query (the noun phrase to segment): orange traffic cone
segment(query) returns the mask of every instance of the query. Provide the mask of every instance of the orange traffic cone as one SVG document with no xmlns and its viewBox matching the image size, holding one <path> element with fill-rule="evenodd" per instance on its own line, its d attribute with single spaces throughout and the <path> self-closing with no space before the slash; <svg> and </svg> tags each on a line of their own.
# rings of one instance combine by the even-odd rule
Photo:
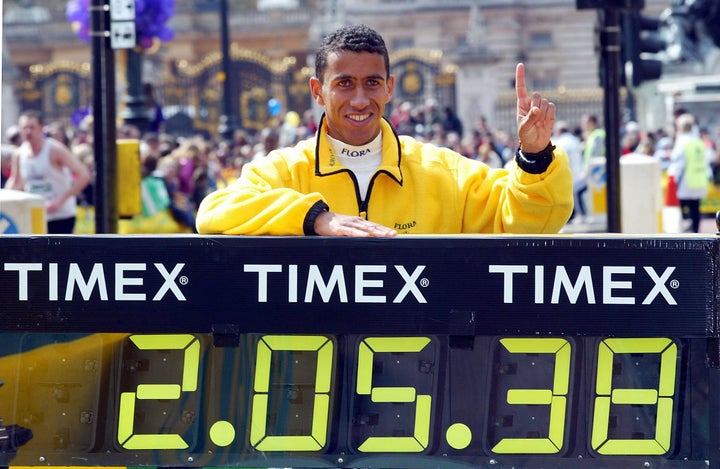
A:
<svg viewBox="0 0 720 469">
<path fill-rule="evenodd" d="M 677 194 L 677 185 L 674 177 L 672 175 L 668 177 L 665 195 L 665 205 L 662 212 L 662 224 L 664 233 L 682 233 L 682 212 Z"/>
</svg>

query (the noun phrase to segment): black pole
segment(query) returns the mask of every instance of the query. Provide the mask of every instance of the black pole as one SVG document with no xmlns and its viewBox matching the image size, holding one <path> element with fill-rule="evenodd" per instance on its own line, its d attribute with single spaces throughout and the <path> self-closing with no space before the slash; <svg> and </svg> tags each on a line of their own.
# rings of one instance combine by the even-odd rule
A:
<svg viewBox="0 0 720 469">
<path fill-rule="evenodd" d="M 142 71 L 143 53 L 134 49 L 127 49 L 126 77 L 127 81 L 127 93 L 125 99 L 125 109 L 121 116 L 124 122 L 135 127 L 139 130 L 141 135 L 147 130 L 149 122 L 149 117 L 146 106 L 147 101 L 142 78 Z"/>
<path fill-rule="evenodd" d="M 92 0 L 91 8 L 93 102 L 93 126 L 94 156 L 96 167 L 96 177 L 94 193 L 95 213 L 95 230 L 96 234 L 117 233 L 118 228 L 117 181 L 116 177 L 117 167 L 116 131 L 115 124 L 116 113 L 115 92 L 115 74 L 114 51 L 110 48 L 109 37 L 109 0 Z"/>
<path fill-rule="evenodd" d="M 220 0 L 220 7 L 219 12 L 221 28 L 221 36 L 220 40 L 221 44 L 222 62 L 222 72 L 221 76 L 223 85 L 222 110 L 218 132 L 224 140 L 232 140 L 234 132 L 239 125 L 237 117 L 233 114 L 232 97 L 232 86 L 229 78 L 231 65 L 229 28 L 228 21 L 228 5 L 227 0 Z"/>
<path fill-rule="evenodd" d="M 606 69 L 603 75 L 604 101 L 604 120 L 606 132 L 606 175 L 608 232 L 621 233 L 620 166 L 620 100 L 619 96 L 621 71 L 621 48 L 620 11 L 616 8 L 605 8 L 603 16 L 601 35 L 601 52 Z"/>
</svg>

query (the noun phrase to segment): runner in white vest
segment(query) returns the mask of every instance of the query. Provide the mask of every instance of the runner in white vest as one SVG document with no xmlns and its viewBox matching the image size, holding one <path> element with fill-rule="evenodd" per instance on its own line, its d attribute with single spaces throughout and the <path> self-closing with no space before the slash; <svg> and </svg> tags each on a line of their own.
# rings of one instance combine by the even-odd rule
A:
<svg viewBox="0 0 720 469">
<path fill-rule="evenodd" d="M 46 199 L 46 218 L 48 222 L 48 234 L 68 234 L 73 232 L 76 215 L 76 195 L 86 187 L 90 181 L 89 170 L 65 145 L 44 135 L 41 115 L 34 111 L 26 111 L 20 116 L 19 125 L 24 140 L 13 156 L 10 175 L 5 188 L 20 190 L 40 195 Z"/>
</svg>

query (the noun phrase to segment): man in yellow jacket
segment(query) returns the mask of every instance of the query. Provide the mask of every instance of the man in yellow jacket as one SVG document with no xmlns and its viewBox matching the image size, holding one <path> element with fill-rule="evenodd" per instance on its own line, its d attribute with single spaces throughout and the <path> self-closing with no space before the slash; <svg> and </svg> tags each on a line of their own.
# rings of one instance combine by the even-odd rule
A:
<svg viewBox="0 0 720 469">
<path fill-rule="evenodd" d="M 392 96 L 395 78 L 391 75 L 387 49 L 381 35 L 365 25 L 343 27 L 326 37 L 316 56 L 316 74 L 310 81 L 311 96 L 325 110 L 317 135 L 290 148 L 279 149 L 245 166 L 238 181 L 227 188 L 209 194 L 200 205 L 197 216 L 198 233 L 261 235 L 392 236 L 399 234 L 516 233 L 557 233 L 568 220 L 573 207 L 572 178 L 566 155 L 550 143 L 555 117 L 555 106 L 537 93 L 527 95 L 524 64 L 518 64 L 516 72 L 518 135 L 522 144 L 510 169 L 494 169 L 449 150 L 418 141 L 408 136 L 399 136 L 382 115 Z"/>
</svg>

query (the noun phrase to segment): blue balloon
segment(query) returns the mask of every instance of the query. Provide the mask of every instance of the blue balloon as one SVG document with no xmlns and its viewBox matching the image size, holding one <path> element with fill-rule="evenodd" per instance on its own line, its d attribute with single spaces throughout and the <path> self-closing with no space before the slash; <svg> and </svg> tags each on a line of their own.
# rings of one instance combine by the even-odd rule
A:
<svg viewBox="0 0 720 469">
<path fill-rule="evenodd" d="M 273 98 L 272 98 L 268 100 L 268 109 L 272 117 L 278 116 L 280 113 L 282 108 L 282 104 L 277 99 Z"/>
</svg>

